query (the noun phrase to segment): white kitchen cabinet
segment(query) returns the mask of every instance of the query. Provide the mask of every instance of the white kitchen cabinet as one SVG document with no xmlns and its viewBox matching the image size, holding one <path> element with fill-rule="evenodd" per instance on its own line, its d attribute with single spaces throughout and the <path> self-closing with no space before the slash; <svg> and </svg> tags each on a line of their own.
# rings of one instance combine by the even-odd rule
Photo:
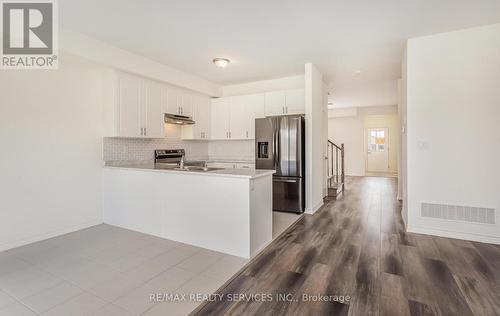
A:
<svg viewBox="0 0 500 316">
<path fill-rule="evenodd" d="M 145 103 L 142 111 L 143 115 L 142 119 L 143 133 L 143 137 L 160 138 L 165 136 L 164 109 L 164 95 L 165 90 L 163 85 L 157 82 L 147 80 L 144 84 L 145 98 Z"/>
<path fill-rule="evenodd" d="M 177 88 L 169 86 L 167 87 L 166 110 L 167 113 L 186 116 L 192 117 L 193 115 L 194 107 L 193 103 L 194 93 Z"/>
<path fill-rule="evenodd" d="M 248 95 L 244 96 L 245 109 L 246 115 L 246 119 L 245 124 L 246 128 L 245 139 L 255 139 L 255 118 L 263 118 L 266 116 L 265 109 L 265 94 L 254 94 L 252 95 Z"/>
<path fill-rule="evenodd" d="M 265 110 L 266 116 L 284 115 L 299 114 L 305 114 L 305 94 L 304 89 L 293 89 L 295 90 L 277 91 L 273 92 L 269 92 L 265 94 Z"/>
<path fill-rule="evenodd" d="M 305 93 L 304 89 L 298 89 L 294 90 L 289 90 L 285 91 L 285 114 L 304 114 L 305 112 Z"/>
<path fill-rule="evenodd" d="M 269 92 L 265 94 L 265 112 L 266 116 L 271 116 L 282 115 L 286 114 L 285 111 L 286 102 L 285 91 L 276 91 L 274 92 Z"/>
<path fill-rule="evenodd" d="M 163 108 L 163 86 L 159 83 L 128 74 L 120 73 L 117 77 L 118 86 L 117 90 L 116 111 L 118 113 L 116 125 L 117 129 L 113 136 L 122 137 L 140 137 L 157 138 L 164 137 Z"/>
<path fill-rule="evenodd" d="M 195 107 L 194 103 L 195 97 L 194 93 L 188 91 L 184 91 L 181 93 L 182 99 L 182 103 L 180 106 L 180 115 L 192 117 L 194 116 L 194 107 Z"/>
<path fill-rule="evenodd" d="M 142 114 L 141 116 L 142 108 L 142 94 L 143 82 L 140 78 L 126 74 L 121 74 L 118 76 L 117 103 L 117 111 L 118 115 L 117 120 L 117 135 L 112 136 L 131 137 L 143 137 Z"/>
<path fill-rule="evenodd" d="M 212 139 L 230 139 L 234 140 L 245 139 L 255 139 L 255 118 L 265 117 L 265 99 L 264 94 L 255 94 L 253 95 L 246 95 L 223 98 L 213 99 L 212 104 Z"/>
<path fill-rule="evenodd" d="M 245 96 L 236 96 L 230 98 L 230 104 L 229 113 L 230 111 L 229 120 L 229 139 L 243 139 L 247 138 L 248 130 L 247 106 Z"/>
<path fill-rule="evenodd" d="M 182 95 L 180 90 L 176 88 L 172 87 L 167 87 L 166 90 L 166 113 L 175 114 L 181 114 L 182 99 Z"/>
<path fill-rule="evenodd" d="M 230 139 L 230 103 L 229 98 L 215 98 L 211 100 L 211 139 L 219 140 L 224 139 Z"/>
<path fill-rule="evenodd" d="M 192 116 L 195 123 L 194 125 L 186 125 L 182 126 L 182 139 L 195 139 L 206 140 L 210 139 L 211 119 L 211 109 L 210 98 L 205 96 L 199 95 L 193 95 L 193 114 Z"/>
</svg>

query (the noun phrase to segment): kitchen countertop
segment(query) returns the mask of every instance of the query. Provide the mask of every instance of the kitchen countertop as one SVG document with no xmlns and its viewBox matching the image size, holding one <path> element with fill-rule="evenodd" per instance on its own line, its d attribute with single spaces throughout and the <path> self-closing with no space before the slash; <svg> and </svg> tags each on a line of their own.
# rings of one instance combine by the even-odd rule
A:
<svg viewBox="0 0 500 316">
<path fill-rule="evenodd" d="M 206 171 L 188 171 L 176 170 L 152 163 L 132 163 L 128 164 L 106 164 L 103 168 L 121 169 L 128 170 L 149 171 L 190 175 L 218 176 L 219 177 L 229 177 L 246 178 L 253 179 L 262 177 L 269 176 L 275 173 L 275 170 L 251 169 L 221 169 Z"/>
</svg>

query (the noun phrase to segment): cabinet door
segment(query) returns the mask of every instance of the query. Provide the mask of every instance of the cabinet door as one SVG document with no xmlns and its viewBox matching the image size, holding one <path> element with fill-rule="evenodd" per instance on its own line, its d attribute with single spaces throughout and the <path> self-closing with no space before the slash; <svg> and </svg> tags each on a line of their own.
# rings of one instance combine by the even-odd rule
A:
<svg viewBox="0 0 500 316">
<path fill-rule="evenodd" d="M 186 116 L 193 117 L 194 113 L 194 95 L 188 92 L 182 92 L 182 103 L 180 107 L 180 114 Z"/>
<path fill-rule="evenodd" d="M 289 90 L 285 92 L 286 104 L 286 114 L 304 114 L 305 112 L 305 93 L 304 89 L 297 89 L 295 90 Z"/>
<path fill-rule="evenodd" d="M 229 135 L 231 139 L 247 139 L 247 130 L 248 132 L 247 125 L 247 113 L 245 100 L 245 96 L 236 96 L 230 98 L 230 135 Z"/>
<path fill-rule="evenodd" d="M 195 98 L 195 114 L 194 112 L 196 124 L 199 124 L 197 130 L 197 138 L 204 139 L 210 139 L 211 121 L 211 116 L 210 99 L 205 96 L 199 96 Z"/>
<path fill-rule="evenodd" d="M 276 92 L 270 92 L 265 94 L 265 112 L 266 116 L 282 115 L 285 114 L 285 92 L 283 91 L 278 91 Z"/>
<path fill-rule="evenodd" d="M 180 94 L 180 90 L 177 89 L 172 87 L 168 87 L 166 90 L 167 97 L 166 99 L 167 113 L 172 114 L 180 114 L 182 102 L 182 95 Z"/>
<path fill-rule="evenodd" d="M 211 139 L 228 139 L 229 127 L 229 98 L 217 98 L 211 100 Z"/>
<path fill-rule="evenodd" d="M 145 86 L 146 97 L 145 100 L 145 110 L 141 113 L 145 113 L 144 125 L 145 131 L 145 137 L 158 138 L 164 137 L 164 125 L 163 100 L 163 86 L 159 83 L 151 81 L 146 81 Z"/>
<path fill-rule="evenodd" d="M 211 117 L 210 98 L 205 96 L 197 95 L 193 95 L 193 118 L 196 124 L 192 125 L 186 125 L 182 126 L 182 139 L 209 139 L 210 135 L 210 121 Z"/>
<path fill-rule="evenodd" d="M 126 137 L 142 137 L 141 111 L 142 110 L 141 101 L 142 79 L 126 74 L 119 74 L 118 79 L 118 98 L 119 120 L 119 136 Z"/>
<path fill-rule="evenodd" d="M 244 100 L 246 115 L 246 139 L 255 139 L 255 118 L 261 118 L 265 117 L 265 98 L 264 94 L 255 94 L 253 95 L 249 95 L 245 96 Z"/>
</svg>

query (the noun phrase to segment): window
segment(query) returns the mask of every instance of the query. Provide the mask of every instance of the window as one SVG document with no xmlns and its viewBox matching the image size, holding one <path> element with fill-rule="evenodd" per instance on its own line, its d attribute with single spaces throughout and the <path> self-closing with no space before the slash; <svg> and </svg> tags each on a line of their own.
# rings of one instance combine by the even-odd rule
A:
<svg viewBox="0 0 500 316">
<path fill-rule="evenodd" d="M 370 133 L 368 148 L 369 151 L 383 151 L 385 150 L 386 138 L 385 131 L 383 130 L 371 130 Z"/>
</svg>

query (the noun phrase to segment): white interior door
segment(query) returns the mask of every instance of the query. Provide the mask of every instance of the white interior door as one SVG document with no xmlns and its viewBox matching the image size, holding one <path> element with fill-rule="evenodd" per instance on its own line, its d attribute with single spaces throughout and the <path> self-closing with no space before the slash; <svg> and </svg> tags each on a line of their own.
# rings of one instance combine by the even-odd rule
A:
<svg viewBox="0 0 500 316">
<path fill-rule="evenodd" d="M 367 172 L 389 172 L 389 150 L 388 146 L 389 142 L 388 137 L 388 128 L 371 128 L 367 130 Z"/>
</svg>

